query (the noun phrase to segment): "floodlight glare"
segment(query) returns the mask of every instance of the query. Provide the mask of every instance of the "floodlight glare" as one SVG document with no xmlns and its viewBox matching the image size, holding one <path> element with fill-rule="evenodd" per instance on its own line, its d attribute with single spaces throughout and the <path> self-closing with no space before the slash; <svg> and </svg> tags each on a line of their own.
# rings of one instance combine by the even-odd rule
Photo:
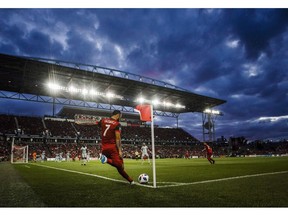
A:
<svg viewBox="0 0 288 216">
<path fill-rule="evenodd" d="M 91 94 L 92 96 L 97 94 L 97 93 L 94 89 L 90 89 L 89 92 L 90 96 Z"/>
<path fill-rule="evenodd" d="M 205 108 L 204 113 L 211 113 L 211 109 L 206 109 Z"/>
<path fill-rule="evenodd" d="M 110 92 L 109 92 L 105 95 L 109 98 L 112 98 L 116 95 L 114 94 Z"/>
<path fill-rule="evenodd" d="M 76 87 L 70 86 L 68 89 L 69 92 L 71 93 L 75 93 L 79 90 L 75 88 Z"/>
<path fill-rule="evenodd" d="M 152 102 L 153 105 L 157 105 L 161 102 L 157 99 L 154 99 Z"/>
<path fill-rule="evenodd" d="M 140 97 L 136 100 L 140 103 L 144 103 L 145 99 L 142 97 Z"/>
<path fill-rule="evenodd" d="M 164 102 L 164 106 L 165 106 L 169 107 L 173 105 L 172 103 L 168 102 Z"/>
<path fill-rule="evenodd" d="M 85 95 L 89 92 L 88 91 L 87 89 L 82 89 L 82 94 Z"/>
<path fill-rule="evenodd" d="M 48 85 L 48 89 L 49 88 L 52 90 L 57 90 L 61 89 L 61 85 L 60 87 L 59 85 L 55 83 L 50 82 L 46 85 Z"/>
<path fill-rule="evenodd" d="M 217 110 L 206 109 L 205 108 L 204 113 L 217 115 L 221 115 L 221 112 Z"/>
</svg>

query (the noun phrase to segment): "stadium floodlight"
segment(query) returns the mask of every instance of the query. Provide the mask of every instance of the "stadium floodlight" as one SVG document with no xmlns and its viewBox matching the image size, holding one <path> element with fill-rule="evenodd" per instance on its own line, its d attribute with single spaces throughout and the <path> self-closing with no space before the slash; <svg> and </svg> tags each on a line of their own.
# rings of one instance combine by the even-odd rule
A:
<svg viewBox="0 0 288 216">
<path fill-rule="evenodd" d="M 160 103 L 161 102 L 157 99 L 153 99 L 155 100 L 152 100 L 152 104 L 155 106 L 159 105 Z"/>
<path fill-rule="evenodd" d="M 89 94 L 91 96 L 100 96 L 110 98 L 116 98 L 122 100 L 123 100 L 124 97 L 121 95 L 117 95 L 112 92 L 106 92 L 108 93 L 102 92 L 100 92 L 93 89 L 94 88 L 89 89 L 89 90 L 84 87 L 83 89 L 79 88 L 74 87 L 76 86 L 71 85 L 68 87 L 61 86 L 54 82 L 49 82 L 46 84 L 49 89 L 54 91 L 59 90 L 67 92 L 73 94 L 78 93 L 82 93 L 84 96 Z"/>
<path fill-rule="evenodd" d="M 207 114 L 221 115 L 223 114 L 218 110 L 206 109 L 203 111 L 203 112 Z"/>
<path fill-rule="evenodd" d="M 50 83 L 47 84 L 49 89 L 53 90 L 57 90 L 61 89 L 61 85 L 60 87 L 57 83 L 48 82 Z"/>
<path fill-rule="evenodd" d="M 97 93 L 94 89 L 90 89 L 89 92 L 90 95 L 92 96 L 97 95 Z"/>
<path fill-rule="evenodd" d="M 163 105 L 169 107 L 173 106 L 173 104 L 169 102 L 163 102 Z"/>
<path fill-rule="evenodd" d="M 105 95 L 109 98 L 112 98 L 116 95 L 111 92 L 109 92 Z"/>
<path fill-rule="evenodd" d="M 136 102 L 141 104 L 146 103 L 151 104 L 155 106 L 159 106 L 160 104 L 160 106 L 169 107 L 173 107 L 178 109 L 180 108 L 184 109 L 187 107 L 178 103 L 176 104 L 174 104 L 170 102 L 164 101 L 160 101 L 159 99 L 155 98 L 151 100 L 143 98 L 142 96 L 141 96 L 136 99 Z"/>
<path fill-rule="evenodd" d="M 88 90 L 84 88 L 83 90 L 82 88 L 82 94 L 84 95 L 88 94 Z"/>
<path fill-rule="evenodd" d="M 174 106 L 177 108 L 184 108 L 185 109 L 187 107 L 182 105 L 178 103 Z"/>
<path fill-rule="evenodd" d="M 71 93 L 75 93 L 79 91 L 80 90 L 71 85 L 68 89 L 69 92 Z"/>
<path fill-rule="evenodd" d="M 141 103 L 141 104 L 145 102 L 146 101 L 145 98 L 141 97 L 140 96 L 137 100 L 137 102 Z"/>
</svg>

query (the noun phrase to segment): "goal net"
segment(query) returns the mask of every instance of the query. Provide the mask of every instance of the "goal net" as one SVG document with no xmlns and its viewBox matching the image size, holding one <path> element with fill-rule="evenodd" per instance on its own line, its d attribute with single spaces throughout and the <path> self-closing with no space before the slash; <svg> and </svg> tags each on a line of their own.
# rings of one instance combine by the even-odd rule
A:
<svg viewBox="0 0 288 216">
<path fill-rule="evenodd" d="M 14 139 L 13 137 L 11 148 L 11 163 L 28 163 L 28 145 L 24 146 L 16 145 L 14 143 Z"/>
</svg>

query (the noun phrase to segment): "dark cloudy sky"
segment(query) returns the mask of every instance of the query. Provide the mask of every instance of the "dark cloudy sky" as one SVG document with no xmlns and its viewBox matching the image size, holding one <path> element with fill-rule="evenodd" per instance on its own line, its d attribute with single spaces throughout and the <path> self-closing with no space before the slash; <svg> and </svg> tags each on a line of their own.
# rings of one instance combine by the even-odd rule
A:
<svg viewBox="0 0 288 216">
<path fill-rule="evenodd" d="M 216 119 L 216 137 L 244 136 L 251 140 L 282 137 L 288 137 L 288 9 L 154 9 L 20 9 L 2 9 L 0 11 L 0 53 L 73 61 L 118 69 L 168 82 L 196 93 L 227 100 L 226 104 L 217 107 L 225 115 Z M 0 103 L 0 113 L 7 112 L 25 114 L 51 114 L 51 105 L 32 104 L 36 109 L 31 109 L 31 102 L 27 104 L 23 102 L 9 103 L 1 98 Z M 202 140 L 201 129 L 201 114 L 180 114 L 178 125 L 188 131 L 198 139 Z M 156 124 L 163 126 L 176 126 L 176 120 L 157 117 Z"/>
</svg>

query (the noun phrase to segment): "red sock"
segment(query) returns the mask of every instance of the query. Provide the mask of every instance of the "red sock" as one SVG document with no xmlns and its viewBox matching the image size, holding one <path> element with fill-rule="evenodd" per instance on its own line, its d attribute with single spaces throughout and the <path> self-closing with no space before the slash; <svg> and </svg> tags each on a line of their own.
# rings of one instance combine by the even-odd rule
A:
<svg viewBox="0 0 288 216">
<path fill-rule="evenodd" d="M 130 182 L 134 181 L 133 180 L 132 178 L 128 176 L 128 175 L 122 167 L 121 168 L 117 168 L 118 171 L 120 175 Z"/>
<path fill-rule="evenodd" d="M 133 180 L 125 171 L 123 168 L 123 165 L 113 163 L 113 160 L 109 158 L 107 158 L 107 163 L 116 168 L 117 168 L 118 173 L 123 177 L 130 182 L 134 181 Z"/>
</svg>

